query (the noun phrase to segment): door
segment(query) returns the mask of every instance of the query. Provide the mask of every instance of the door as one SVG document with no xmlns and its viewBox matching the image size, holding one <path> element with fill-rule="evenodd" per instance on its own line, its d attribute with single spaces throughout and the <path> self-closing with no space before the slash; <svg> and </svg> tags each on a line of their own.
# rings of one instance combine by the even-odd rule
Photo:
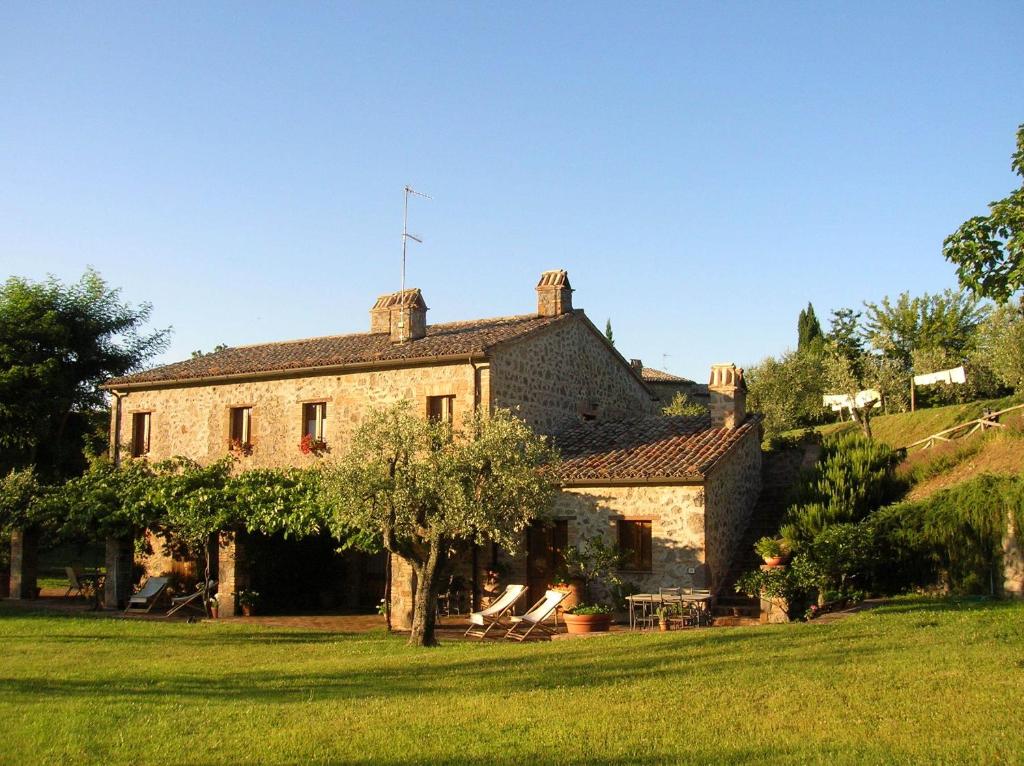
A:
<svg viewBox="0 0 1024 766">
<path fill-rule="evenodd" d="M 535 522 L 527 529 L 527 573 L 528 599 L 531 605 L 543 598 L 545 592 L 551 585 L 553 576 L 564 561 L 563 553 L 568 543 L 568 523 L 565 519 L 547 523 Z"/>
</svg>

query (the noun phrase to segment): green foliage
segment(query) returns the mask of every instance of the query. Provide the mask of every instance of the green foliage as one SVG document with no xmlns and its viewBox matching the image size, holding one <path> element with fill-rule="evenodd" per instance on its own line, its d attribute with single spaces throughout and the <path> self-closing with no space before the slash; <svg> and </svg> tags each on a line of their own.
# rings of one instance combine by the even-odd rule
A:
<svg viewBox="0 0 1024 766">
<path fill-rule="evenodd" d="M 1007 302 L 1014 293 L 1024 287 L 1024 183 L 1004 198 L 989 204 L 989 215 L 972 217 L 961 225 L 958 230 L 946 238 L 943 244 L 943 256 L 955 265 L 961 285 L 972 290 L 978 295 L 992 298 L 998 302 Z M 1016 136 L 1016 150 L 1011 161 L 1012 171 L 1024 180 L 1024 124 L 1020 124 Z"/>
<path fill-rule="evenodd" d="M 568 614 L 583 616 L 609 615 L 614 614 L 614 607 L 607 604 L 579 604 L 565 611 Z"/>
<path fill-rule="evenodd" d="M 849 308 L 841 308 L 832 311 L 830 330 L 825 339 L 837 352 L 852 362 L 858 360 L 864 353 L 863 342 L 860 325 L 861 313 Z"/>
<path fill-rule="evenodd" d="M 108 537 L 124 537 L 136 535 L 159 519 L 158 511 L 149 500 L 155 476 L 152 467 L 145 461 L 126 461 L 120 469 L 104 457 L 93 461 L 83 474 L 52 488 L 47 500 L 52 516 L 60 519 L 59 536 L 64 539 L 102 540 Z"/>
<path fill-rule="evenodd" d="M 864 326 L 866 336 L 873 348 L 899 363 L 907 371 L 912 370 L 912 356 L 915 349 L 942 349 L 957 358 L 964 358 L 972 347 L 976 329 L 989 311 L 967 292 L 947 289 L 942 293 L 911 298 L 909 292 L 901 293 L 894 303 L 887 296 L 878 304 L 865 302 L 867 313 Z"/>
<path fill-rule="evenodd" d="M 884 444 L 865 439 L 858 434 L 851 433 L 825 440 L 821 459 L 815 468 L 803 477 L 796 490 L 795 501 L 787 510 L 781 532 L 784 538 L 794 552 L 799 552 L 827 528 L 833 525 L 860 521 L 873 511 L 895 499 L 901 487 L 893 474 L 902 454 Z"/>
<path fill-rule="evenodd" d="M 822 329 L 814 311 L 813 305 L 809 302 L 806 310 L 801 310 L 798 320 L 798 351 L 807 350 L 816 344 L 820 344 L 823 337 Z"/>
<path fill-rule="evenodd" d="M 121 302 L 119 290 L 110 288 L 98 273 L 89 269 L 77 283 L 66 285 L 53 278 L 39 283 L 11 276 L 0 288 L 0 469 L 35 465 L 43 479 L 51 481 L 84 469 L 83 441 L 95 428 L 90 414 L 104 406 L 104 396 L 97 386 L 107 379 L 136 369 L 166 346 L 169 330 L 143 333 L 152 308 L 147 304 L 136 307 Z"/>
<path fill-rule="evenodd" d="M 820 603 L 824 601 L 822 596 L 832 593 L 841 598 L 850 596 L 854 592 L 863 591 L 868 587 L 876 557 L 875 540 L 871 529 L 862 524 L 842 523 L 825 527 L 790 564 L 794 575 L 806 589 L 817 589 Z"/>
<path fill-rule="evenodd" d="M 669 404 L 662 408 L 662 414 L 668 416 L 684 416 L 695 417 L 707 414 L 707 409 L 705 406 L 691 398 L 685 391 L 677 391 Z"/>
<path fill-rule="evenodd" d="M 569 546 L 564 552 L 564 562 L 568 578 L 582 581 L 583 597 L 583 605 L 594 605 L 595 599 L 594 586 L 599 585 L 610 595 L 614 596 L 613 590 L 623 582 L 616 572 L 622 567 L 623 557 L 617 547 L 605 541 L 601 535 L 596 535 L 584 542 L 582 546 Z"/>
<path fill-rule="evenodd" d="M 996 476 L 984 474 L 974 479 L 943 490 L 923 501 L 902 503 L 888 507 L 873 515 L 870 522 L 876 534 L 887 546 L 892 567 L 903 573 L 905 585 L 931 585 L 938 576 L 951 589 L 962 592 L 987 592 L 998 568 L 1008 519 L 1012 517 L 1018 529 L 1024 529 L 1024 476 Z"/>
<path fill-rule="evenodd" d="M 1013 306 L 1008 304 L 996 308 L 979 328 L 978 349 L 978 356 L 982 358 L 1000 383 L 1018 392 L 1024 391 L 1024 304 Z"/>
<path fill-rule="evenodd" d="M 788 551 L 785 541 L 777 538 L 765 536 L 759 539 L 755 542 L 754 547 L 755 552 L 764 559 L 771 559 L 784 556 Z"/>
<path fill-rule="evenodd" d="M 21 528 L 38 526 L 46 516 L 43 506 L 45 490 L 40 484 L 34 471 L 29 468 L 19 470 L 12 470 L 0 478 L 0 538 L 6 541 L 12 531 Z"/>
<path fill-rule="evenodd" d="M 518 549 L 528 523 L 547 514 L 556 489 L 557 454 L 525 422 L 500 409 L 488 417 L 476 413 L 462 431 L 447 424 L 418 417 L 407 402 L 370 413 L 356 432 L 344 457 L 325 470 L 324 493 L 335 531 L 356 528 L 379 536 L 387 550 L 408 562 L 417 576 L 411 643 L 432 645 L 435 598 L 443 577 L 476 544 L 496 543 L 509 552 Z"/>
<path fill-rule="evenodd" d="M 605 337 L 612 346 L 616 345 L 615 344 L 614 336 L 611 323 L 610 318 L 606 320 L 606 324 L 604 332 Z"/>
<path fill-rule="evenodd" d="M 822 406 L 822 397 L 826 392 L 821 372 L 822 356 L 816 349 L 800 352 L 788 352 L 778 358 L 767 358 L 745 372 L 748 388 L 747 405 L 749 410 L 763 414 L 763 426 L 766 439 L 770 439 L 787 430 L 822 422 L 825 412 Z"/>
</svg>

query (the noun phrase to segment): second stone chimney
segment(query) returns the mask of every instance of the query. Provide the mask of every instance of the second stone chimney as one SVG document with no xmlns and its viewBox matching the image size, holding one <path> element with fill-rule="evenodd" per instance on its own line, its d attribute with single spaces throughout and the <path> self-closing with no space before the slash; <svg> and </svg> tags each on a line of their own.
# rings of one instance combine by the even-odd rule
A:
<svg viewBox="0 0 1024 766">
<path fill-rule="evenodd" d="M 712 427 L 732 429 L 739 427 L 746 419 L 745 398 L 747 390 L 743 375 L 743 370 L 732 363 L 712 365 L 710 380 L 708 386 Z"/>
<path fill-rule="evenodd" d="M 538 299 L 538 315 L 551 317 L 569 313 L 573 310 L 571 297 L 573 292 L 568 277 L 567 270 L 552 270 L 543 272 L 536 288 Z"/>
<path fill-rule="evenodd" d="M 414 288 L 380 296 L 370 311 L 371 333 L 389 333 L 391 342 L 398 343 L 421 339 L 426 335 L 426 313 L 428 308 L 419 289 Z"/>
</svg>

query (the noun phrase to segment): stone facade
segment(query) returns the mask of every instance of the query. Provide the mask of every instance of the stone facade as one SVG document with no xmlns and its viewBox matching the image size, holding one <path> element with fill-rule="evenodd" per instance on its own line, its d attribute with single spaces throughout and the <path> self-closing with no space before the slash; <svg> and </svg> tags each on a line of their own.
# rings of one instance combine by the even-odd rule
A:
<svg viewBox="0 0 1024 766">
<path fill-rule="evenodd" d="M 319 458 L 301 453 L 303 403 L 327 402 L 326 440 L 330 448 L 342 449 L 369 410 L 406 400 L 426 412 L 426 397 L 455 395 L 455 424 L 472 411 L 478 396 L 487 399 L 487 376 L 481 374 L 480 366 L 468 363 L 352 372 L 342 374 L 296 377 L 207 385 L 183 385 L 129 391 L 123 396 L 120 439 L 122 457 L 131 456 L 132 414 L 150 411 L 150 460 L 159 460 L 182 454 L 205 464 L 228 455 L 230 408 L 247 406 L 252 408 L 251 430 L 253 447 L 250 455 L 239 455 L 239 469 L 304 466 Z"/>
<path fill-rule="evenodd" d="M 490 401 L 493 406 L 510 409 L 540 433 L 552 434 L 585 418 L 599 419 L 657 413 L 656 401 L 625 362 L 586 318 L 580 315 L 575 321 L 560 323 L 521 341 L 495 350 L 490 359 Z"/>
<path fill-rule="evenodd" d="M 617 520 L 651 521 L 652 538 L 652 566 L 650 572 L 624 571 L 621 576 L 640 591 L 652 592 L 663 586 L 707 587 L 704 563 L 705 533 L 705 493 L 702 485 L 648 485 L 631 486 L 567 487 L 557 496 L 554 507 L 554 517 L 568 520 L 569 543 L 576 546 L 598 535 L 611 545 L 617 545 Z"/>
<path fill-rule="evenodd" d="M 761 488 L 761 467 L 762 455 L 760 446 L 761 436 L 760 429 L 755 429 L 722 459 L 708 478 L 705 485 L 705 528 L 706 561 L 712 589 L 716 588 L 727 572 L 748 525 Z"/>
</svg>

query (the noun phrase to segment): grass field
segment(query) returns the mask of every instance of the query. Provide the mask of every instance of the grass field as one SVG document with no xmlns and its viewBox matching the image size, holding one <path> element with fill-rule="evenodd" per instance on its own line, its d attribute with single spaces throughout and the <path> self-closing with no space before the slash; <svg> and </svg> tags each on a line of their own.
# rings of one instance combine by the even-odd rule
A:
<svg viewBox="0 0 1024 766">
<path fill-rule="evenodd" d="M 435 650 L 414 650 L 383 634 L 344 635 L 252 627 L 240 622 L 189 624 L 30 614 L 0 605 L 0 762 L 5 764 L 464 763 L 1021 763 L 1024 758 L 1024 604 L 909 599 L 832 623 L 691 631 L 528 644 L 451 642 Z"/>
<path fill-rule="evenodd" d="M 890 415 L 880 415 L 871 419 L 872 431 L 875 438 L 894 447 L 903 447 L 943 430 L 980 417 L 986 409 L 998 411 L 1024 402 L 1020 396 L 1013 396 L 1000 399 L 980 400 L 963 404 L 923 409 L 915 411 Z M 816 429 L 825 435 L 860 429 L 857 424 L 848 421 L 820 426 Z M 1008 418 L 1016 423 L 1022 422 L 1019 411 Z M 799 435 L 802 430 L 789 431 L 786 435 Z"/>
</svg>

